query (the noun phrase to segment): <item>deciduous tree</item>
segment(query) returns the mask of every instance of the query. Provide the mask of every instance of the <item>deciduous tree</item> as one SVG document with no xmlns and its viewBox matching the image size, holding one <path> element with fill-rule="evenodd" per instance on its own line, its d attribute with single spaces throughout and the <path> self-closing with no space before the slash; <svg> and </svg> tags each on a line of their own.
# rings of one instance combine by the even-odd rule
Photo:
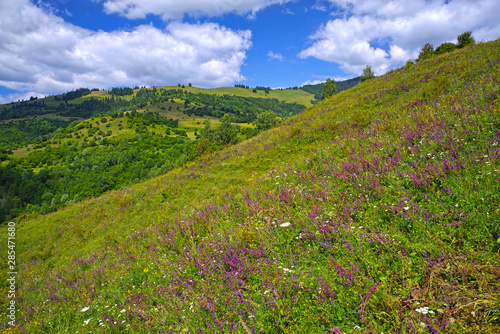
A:
<svg viewBox="0 0 500 334">
<path fill-rule="evenodd" d="M 367 65 L 363 70 L 363 72 L 360 78 L 360 80 L 361 82 L 375 78 L 375 75 L 373 71 L 372 70 L 370 65 Z"/>
<path fill-rule="evenodd" d="M 337 94 L 337 89 L 335 84 L 335 80 L 333 79 L 328 78 L 324 84 L 323 85 L 322 98 L 323 100 L 334 95 L 335 94 Z"/>
<path fill-rule="evenodd" d="M 271 128 L 276 125 L 278 121 L 277 117 L 275 113 L 271 111 L 267 111 L 267 112 L 260 113 L 257 117 L 255 122 L 254 125 L 255 125 L 257 130 L 259 131 L 263 131 Z"/>
<path fill-rule="evenodd" d="M 421 61 L 430 58 L 433 54 L 434 50 L 434 46 L 432 44 L 428 43 L 426 43 L 421 50 L 417 59 L 417 61 Z"/>
<path fill-rule="evenodd" d="M 475 42 L 474 38 L 472 36 L 471 30 L 462 34 L 457 37 L 457 48 L 462 48 L 470 44 L 474 44 Z"/>
</svg>

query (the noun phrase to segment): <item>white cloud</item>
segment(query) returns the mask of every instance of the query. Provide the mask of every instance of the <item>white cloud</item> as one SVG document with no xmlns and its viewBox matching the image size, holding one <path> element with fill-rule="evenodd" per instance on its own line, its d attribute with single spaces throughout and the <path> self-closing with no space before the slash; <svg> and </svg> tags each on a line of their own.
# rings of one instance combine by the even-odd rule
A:
<svg viewBox="0 0 500 334">
<path fill-rule="evenodd" d="M 299 86 L 302 87 L 308 85 L 316 85 L 322 83 L 326 82 L 324 81 L 326 80 L 308 80 L 304 82 Z"/>
<path fill-rule="evenodd" d="M 500 10 L 500 2 L 496 0 L 482 0 L 478 1 L 466 0 L 415 0 L 411 1 L 401 0 L 386 1 L 382 0 L 329 0 L 340 12 L 333 13 L 336 18 L 331 20 L 317 30 L 311 37 L 312 45 L 298 54 L 300 58 L 312 57 L 339 64 L 341 68 L 347 72 L 359 75 L 366 65 L 371 65 L 377 75 L 383 74 L 392 66 L 398 66 L 407 59 L 414 58 L 425 43 L 429 42 L 437 46 L 444 42 L 455 42 L 458 35 L 470 29 L 477 40 L 490 40 L 500 36 L 500 22 L 497 17 Z"/>
<path fill-rule="evenodd" d="M 39 95 L 46 95 L 63 92 L 80 87 L 101 88 L 122 85 L 160 85 L 190 82 L 197 86 L 211 87 L 227 85 L 245 79 L 239 71 L 246 58 L 246 52 L 251 46 L 251 32 L 247 30 L 243 31 L 234 31 L 214 23 L 197 24 L 169 23 L 164 31 L 149 25 L 139 26 L 130 31 L 97 32 L 84 29 L 67 23 L 62 19 L 35 6 L 27 0 L 2 0 L 0 4 L 1 19 L 0 28 L 0 85 L 23 92 Z"/>
<path fill-rule="evenodd" d="M 284 57 L 279 53 L 275 53 L 271 51 L 269 51 L 267 55 L 270 59 L 274 60 L 283 61 L 284 59 Z"/>
<path fill-rule="evenodd" d="M 36 97 L 41 98 L 45 97 L 44 95 L 39 93 L 33 92 L 26 92 L 22 93 L 15 93 L 9 94 L 5 96 L 0 95 L 0 104 L 6 104 L 11 102 L 15 102 L 23 100 L 28 101 L 26 100 L 30 100 L 31 97 Z"/>
<path fill-rule="evenodd" d="M 326 3 L 325 5 L 325 0 L 316 0 L 315 4 L 311 7 L 314 10 L 322 11 L 323 12 L 327 12 L 328 10 Z"/>
<path fill-rule="evenodd" d="M 356 73 L 360 72 L 367 64 L 371 64 L 374 71 L 384 72 L 385 68 L 387 53 L 382 48 L 373 48 L 369 42 L 374 36 L 370 37 L 377 29 L 377 22 L 370 18 L 366 17 L 361 18 L 355 17 L 351 17 L 348 21 L 340 20 L 329 21 L 326 25 L 320 28 L 311 38 L 316 41 L 313 46 L 302 51 L 298 56 L 302 58 L 313 57 L 323 60 L 337 62 L 345 72 Z"/>
<path fill-rule="evenodd" d="M 104 8 L 107 13 L 116 13 L 131 19 L 144 18 L 148 14 L 155 14 L 160 16 L 165 20 L 178 20 L 183 18 L 187 14 L 194 17 L 200 17 L 205 16 L 212 17 L 230 13 L 235 13 L 241 15 L 249 13 L 252 18 L 257 12 L 273 4 L 283 4 L 294 0 L 235 0 L 231 1 L 225 0 L 191 0 L 187 1 L 171 0 L 106 0 L 104 3 Z"/>
</svg>

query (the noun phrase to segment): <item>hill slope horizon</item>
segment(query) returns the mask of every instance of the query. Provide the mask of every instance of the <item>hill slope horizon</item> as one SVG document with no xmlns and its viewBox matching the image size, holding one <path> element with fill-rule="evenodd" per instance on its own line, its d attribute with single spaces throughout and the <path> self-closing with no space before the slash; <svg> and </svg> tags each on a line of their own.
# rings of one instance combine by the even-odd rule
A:
<svg viewBox="0 0 500 334">
<path fill-rule="evenodd" d="M 498 283 L 500 279 L 500 208 L 500 178 L 499 171 L 500 113 L 499 108 L 500 40 L 472 46 L 387 73 L 339 94 L 242 143 L 208 155 L 152 180 L 66 207 L 59 212 L 16 223 L 18 332 L 147 332 L 302 333 L 432 332 L 496 333 L 500 327 Z M 3 260 L 1 293 L 7 295 L 6 264 Z M 1 326 L 7 329 L 4 313 Z M 8 250 L 2 245 L 2 257 Z"/>
<path fill-rule="evenodd" d="M 234 95 L 251 97 L 276 98 L 281 101 L 293 103 L 294 102 L 310 106 L 312 105 L 311 101 L 316 100 L 320 101 L 323 83 L 312 85 L 305 85 L 301 87 L 294 87 L 273 89 L 269 87 L 265 90 L 263 86 L 253 90 L 250 86 L 245 88 L 238 85 L 231 87 L 204 88 L 187 85 L 167 86 L 160 86 L 150 87 L 147 89 L 182 89 L 189 92 L 196 93 L 201 93 L 219 95 L 229 94 Z M 37 98 L 33 97 L 29 100 L 24 101 L 12 101 L 4 104 L 0 104 L 0 108 L 15 104 L 22 102 L 39 102 L 56 97 L 61 99 L 65 94 L 72 93 L 67 91 L 66 93 L 56 94 L 49 96 Z M 352 88 L 359 83 L 359 77 L 355 78 L 336 82 L 337 86 L 339 92 Z M 94 88 L 88 97 L 95 97 L 100 98 L 112 96 L 112 89 L 100 89 Z M 135 91 L 139 90 L 139 86 L 132 89 Z"/>
</svg>

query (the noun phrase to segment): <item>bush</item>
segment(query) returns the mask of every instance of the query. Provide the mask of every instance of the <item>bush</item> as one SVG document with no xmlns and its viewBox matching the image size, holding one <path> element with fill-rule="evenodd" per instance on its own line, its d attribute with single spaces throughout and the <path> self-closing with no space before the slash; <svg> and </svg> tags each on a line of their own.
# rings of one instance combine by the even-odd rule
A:
<svg viewBox="0 0 500 334">
<path fill-rule="evenodd" d="M 406 61 L 405 66 L 407 68 L 408 68 L 414 65 L 415 63 L 415 61 L 411 59 L 410 59 Z"/>
<path fill-rule="evenodd" d="M 456 45 L 454 43 L 446 42 L 448 43 L 443 43 L 436 48 L 435 53 L 436 54 L 442 54 L 454 51 L 456 49 Z"/>
</svg>

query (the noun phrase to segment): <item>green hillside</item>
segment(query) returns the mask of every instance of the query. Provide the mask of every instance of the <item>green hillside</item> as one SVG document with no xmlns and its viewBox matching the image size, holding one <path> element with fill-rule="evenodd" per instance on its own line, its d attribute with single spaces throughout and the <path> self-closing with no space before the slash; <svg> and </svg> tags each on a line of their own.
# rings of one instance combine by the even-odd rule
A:
<svg viewBox="0 0 500 334">
<path fill-rule="evenodd" d="M 237 87 L 222 87 L 209 89 L 185 86 L 185 90 L 189 92 L 219 95 L 233 95 L 247 97 L 274 98 L 284 102 L 301 104 L 307 106 L 312 106 L 312 102 L 314 99 L 314 94 L 300 89 L 271 89 L 268 94 L 263 90 L 257 90 L 253 93 L 253 89 L 249 89 Z M 167 86 L 161 88 L 170 89 L 177 89 L 177 86 Z"/>
<path fill-rule="evenodd" d="M 104 91 L 82 88 L 56 96 L 4 105 L 0 109 L 0 200 L 0 222 L 26 215 L 45 214 L 56 210 L 70 202 L 77 202 L 89 197 L 96 197 L 109 190 L 118 190 L 166 173 L 174 168 L 182 166 L 209 151 L 219 150 L 227 144 L 233 144 L 253 136 L 263 129 L 258 123 L 260 114 L 264 119 L 266 114 L 277 121 L 282 121 L 305 110 L 307 106 L 293 102 L 287 102 L 276 97 L 291 99 L 308 95 L 304 92 L 292 91 L 276 93 L 269 91 L 224 88 L 207 90 L 192 87 L 132 88 L 123 87 Z M 211 127 L 217 127 L 219 133 L 225 132 L 224 138 L 205 129 L 207 117 L 211 119 Z M 226 125 L 221 121 L 226 114 Z"/>
<path fill-rule="evenodd" d="M 500 40 L 472 46 L 400 68 L 341 93 L 244 142 L 207 155 L 149 181 L 74 204 L 52 214 L 18 222 L 15 227 L 15 267 L 7 268 L 7 226 L 2 226 L 0 295 L 8 296 L 7 272 L 16 269 L 16 330 L 9 332 L 44 333 L 435 333 L 498 333 L 500 329 L 500 208 L 500 99 Z M 0 327 L 7 328 L 9 299 L 1 298 Z"/>
</svg>

